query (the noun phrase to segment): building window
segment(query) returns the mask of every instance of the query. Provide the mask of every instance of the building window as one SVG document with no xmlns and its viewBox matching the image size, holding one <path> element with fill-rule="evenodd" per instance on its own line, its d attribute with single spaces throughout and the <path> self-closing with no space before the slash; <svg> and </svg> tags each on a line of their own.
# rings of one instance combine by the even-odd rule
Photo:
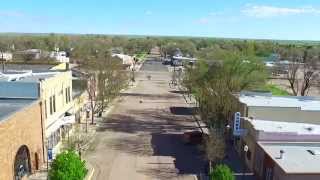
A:
<svg viewBox="0 0 320 180">
<path fill-rule="evenodd" d="M 70 88 L 69 86 L 67 89 L 66 87 L 66 103 L 69 103 L 71 101 Z"/>
<path fill-rule="evenodd" d="M 68 90 L 69 96 L 69 102 L 71 102 L 71 88 L 69 86 Z"/>
<path fill-rule="evenodd" d="M 56 112 L 56 107 L 55 94 L 53 97 L 53 112 Z"/>
<path fill-rule="evenodd" d="M 47 118 L 47 101 L 45 99 L 44 104 L 44 110 L 45 118 Z"/>
<path fill-rule="evenodd" d="M 53 111 L 53 106 L 52 97 L 50 97 L 50 115 L 52 115 Z"/>
<path fill-rule="evenodd" d="M 65 95 L 66 99 L 66 103 L 68 103 L 68 88 L 65 88 L 65 92 L 66 96 Z"/>
<path fill-rule="evenodd" d="M 71 96 L 70 91 L 70 87 L 69 87 L 65 89 L 66 93 L 66 103 L 72 102 L 71 101 Z"/>
</svg>

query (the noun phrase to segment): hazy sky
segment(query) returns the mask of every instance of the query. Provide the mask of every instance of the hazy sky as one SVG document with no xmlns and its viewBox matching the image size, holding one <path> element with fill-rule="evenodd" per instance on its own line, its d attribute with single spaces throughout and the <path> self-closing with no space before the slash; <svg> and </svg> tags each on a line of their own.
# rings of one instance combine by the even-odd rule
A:
<svg viewBox="0 0 320 180">
<path fill-rule="evenodd" d="M 210 0 L 2 0 L 0 8 L 0 32 L 43 32 L 66 33 L 121 34 L 154 35 L 172 35 L 197 36 L 248 38 L 291 39 L 304 40 L 320 40 L 320 0 Z"/>
</svg>

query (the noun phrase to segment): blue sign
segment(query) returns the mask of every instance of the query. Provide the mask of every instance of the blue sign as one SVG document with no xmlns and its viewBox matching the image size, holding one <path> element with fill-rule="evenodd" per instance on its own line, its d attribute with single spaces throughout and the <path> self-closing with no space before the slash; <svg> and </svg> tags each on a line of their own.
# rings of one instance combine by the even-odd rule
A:
<svg viewBox="0 0 320 180">
<path fill-rule="evenodd" d="M 241 114 L 240 112 L 236 112 L 234 116 L 234 123 L 233 134 L 235 135 L 239 135 L 241 130 L 240 131 L 241 119 Z"/>
<path fill-rule="evenodd" d="M 52 160 L 53 158 L 53 150 L 52 149 L 48 149 L 48 153 L 47 151 L 48 155 L 48 160 Z"/>
</svg>

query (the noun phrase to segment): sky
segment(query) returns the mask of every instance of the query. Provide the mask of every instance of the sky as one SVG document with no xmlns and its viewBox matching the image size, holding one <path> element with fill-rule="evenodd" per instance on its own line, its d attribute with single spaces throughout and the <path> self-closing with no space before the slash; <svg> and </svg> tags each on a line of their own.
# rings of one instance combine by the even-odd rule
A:
<svg viewBox="0 0 320 180">
<path fill-rule="evenodd" d="M 320 0 L 2 0 L 0 8 L 0 32 L 46 33 L 116 34 L 145 35 L 186 36 L 216 37 L 235 38 L 270 39 L 295 40 L 320 40 Z"/>
</svg>

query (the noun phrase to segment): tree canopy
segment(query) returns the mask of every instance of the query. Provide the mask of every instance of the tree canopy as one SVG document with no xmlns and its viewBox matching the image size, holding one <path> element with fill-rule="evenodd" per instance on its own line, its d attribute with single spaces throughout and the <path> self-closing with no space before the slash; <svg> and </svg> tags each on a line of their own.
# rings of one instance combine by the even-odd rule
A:
<svg viewBox="0 0 320 180">
<path fill-rule="evenodd" d="M 85 162 L 81 160 L 79 156 L 73 151 L 66 151 L 59 154 L 58 154 L 56 158 L 52 163 L 51 168 L 49 172 L 49 178 L 52 180 L 71 180 L 69 179 L 76 180 L 83 180 L 87 173 L 87 170 L 85 166 Z"/>
</svg>

